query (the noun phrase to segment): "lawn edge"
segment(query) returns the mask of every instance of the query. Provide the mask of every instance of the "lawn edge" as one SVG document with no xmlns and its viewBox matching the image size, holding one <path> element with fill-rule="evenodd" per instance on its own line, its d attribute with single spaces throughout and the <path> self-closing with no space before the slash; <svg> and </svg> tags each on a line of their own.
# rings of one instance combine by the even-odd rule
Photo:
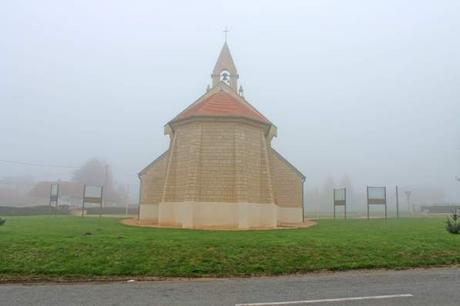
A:
<svg viewBox="0 0 460 306">
<path fill-rule="evenodd" d="M 141 282 L 162 282 L 173 281 L 177 282 L 186 281 L 199 281 L 251 279 L 281 278 L 316 275 L 348 273 L 388 272 L 423 270 L 450 269 L 460 269 L 460 264 L 453 264 L 449 265 L 433 265 L 396 268 L 357 269 L 335 270 L 328 270 L 326 269 L 307 272 L 290 274 L 245 276 L 217 276 L 209 275 L 190 277 L 169 277 L 147 276 L 103 276 L 99 277 L 73 276 L 69 277 L 65 276 L 27 276 L 7 275 L 0 275 L 0 285 L 15 284 L 29 285 L 38 284 L 69 284 L 100 283 Z"/>
</svg>

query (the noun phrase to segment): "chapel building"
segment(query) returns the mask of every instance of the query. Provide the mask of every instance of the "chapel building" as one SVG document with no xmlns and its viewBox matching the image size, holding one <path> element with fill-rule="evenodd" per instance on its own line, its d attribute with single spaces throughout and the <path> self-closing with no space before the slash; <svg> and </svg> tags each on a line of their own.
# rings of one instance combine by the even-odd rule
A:
<svg viewBox="0 0 460 306">
<path fill-rule="evenodd" d="M 244 99 L 242 86 L 238 86 L 239 76 L 227 44 L 225 42 L 212 73 L 212 86 L 208 88 L 207 92 L 165 125 L 165 132 L 170 138 L 169 149 L 156 159 L 139 173 L 140 183 L 140 202 L 139 219 L 141 223 L 177 227 L 198 229 L 202 228 L 245 229 L 270 228 L 286 225 L 303 223 L 303 188 L 305 176 L 271 147 L 271 141 L 277 134 L 277 127 Z"/>
</svg>

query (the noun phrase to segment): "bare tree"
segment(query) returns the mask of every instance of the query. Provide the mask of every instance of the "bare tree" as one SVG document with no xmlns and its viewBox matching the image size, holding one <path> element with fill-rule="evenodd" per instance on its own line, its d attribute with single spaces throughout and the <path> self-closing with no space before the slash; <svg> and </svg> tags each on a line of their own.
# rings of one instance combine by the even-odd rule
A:
<svg viewBox="0 0 460 306">
<path fill-rule="evenodd" d="M 104 196 L 106 201 L 120 203 L 123 199 L 123 197 L 114 185 L 113 175 L 110 166 L 105 162 L 96 158 L 94 158 L 89 160 L 80 168 L 75 171 L 72 179 L 74 182 L 78 182 L 82 184 L 104 186 Z"/>
</svg>

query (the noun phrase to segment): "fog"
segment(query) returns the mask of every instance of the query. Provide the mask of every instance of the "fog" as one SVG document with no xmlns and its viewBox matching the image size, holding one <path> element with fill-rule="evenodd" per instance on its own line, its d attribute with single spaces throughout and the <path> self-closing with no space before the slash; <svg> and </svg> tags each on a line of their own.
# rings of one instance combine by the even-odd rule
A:
<svg viewBox="0 0 460 306">
<path fill-rule="evenodd" d="M 70 179 L 76 168 L 95 156 L 111 164 L 115 180 L 136 190 L 138 186 L 137 173 L 168 148 L 169 138 L 163 135 L 163 125 L 203 94 L 224 39 L 223 28 L 229 27 L 228 41 L 247 99 L 279 128 L 272 146 L 305 174 L 307 193 L 324 187 L 329 178 L 333 178 L 339 187 L 344 176 L 349 176 L 355 191 L 364 192 L 366 185 L 397 185 L 416 190 L 433 190 L 441 194 L 435 201 L 460 202 L 460 183 L 453 178 L 460 173 L 460 2 L 456 1 L 108 1 L 17 1 L 0 2 L 0 177 L 28 176 L 38 180 Z"/>
</svg>

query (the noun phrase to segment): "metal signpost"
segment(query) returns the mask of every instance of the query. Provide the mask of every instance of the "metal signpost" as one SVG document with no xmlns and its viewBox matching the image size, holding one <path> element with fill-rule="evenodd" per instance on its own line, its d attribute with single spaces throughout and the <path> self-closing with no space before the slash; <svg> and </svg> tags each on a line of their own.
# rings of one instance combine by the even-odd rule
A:
<svg viewBox="0 0 460 306">
<path fill-rule="evenodd" d="M 57 183 L 52 183 L 50 187 L 50 194 L 49 207 L 51 211 L 52 206 L 53 202 L 56 210 L 58 209 L 59 193 L 59 184 Z"/>
<path fill-rule="evenodd" d="M 385 207 L 385 219 L 387 219 L 387 206 L 386 187 L 369 187 L 368 185 L 367 190 L 367 219 L 369 219 L 369 209 L 370 205 L 384 205 Z"/>
<path fill-rule="evenodd" d="M 399 220 L 399 189 L 397 185 L 396 186 L 396 209 L 397 217 Z"/>
<path fill-rule="evenodd" d="M 82 213 L 81 215 L 83 218 L 85 209 L 85 203 L 88 203 L 99 204 L 100 209 L 99 212 L 99 216 L 100 218 L 102 214 L 103 196 L 103 186 L 87 186 L 85 183 L 83 191 L 82 209 Z"/>
<path fill-rule="evenodd" d="M 336 206 L 343 206 L 344 208 L 344 219 L 348 218 L 347 217 L 346 204 L 346 188 L 341 188 L 339 189 L 333 189 L 333 205 L 334 213 L 333 211 L 334 220 L 336 217 Z"/>
</svg>

